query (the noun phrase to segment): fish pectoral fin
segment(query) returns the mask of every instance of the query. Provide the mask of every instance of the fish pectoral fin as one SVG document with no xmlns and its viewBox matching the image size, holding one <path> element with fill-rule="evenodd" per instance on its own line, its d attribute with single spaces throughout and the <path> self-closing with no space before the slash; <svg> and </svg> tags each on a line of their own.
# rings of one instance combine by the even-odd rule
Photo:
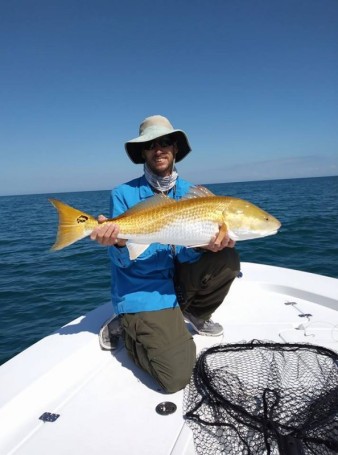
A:
<svg viewBox="0 0 338 455">
<path fill-rule="evenodd" d="M 130 259 L 133 260 L 137 259 L 149 246 L 149 244 L 140 244 L 127 241 L 126 246 L 128 250 Z"/>
<path fill-rule="evenodd" d="M 222 223 L 220 226 L 219 231 L 216 237 L 217 243 L 221 243 L 226 236 L 227 235 L 229 234 L 227 226 L 225 223 Z"/>
</svg>

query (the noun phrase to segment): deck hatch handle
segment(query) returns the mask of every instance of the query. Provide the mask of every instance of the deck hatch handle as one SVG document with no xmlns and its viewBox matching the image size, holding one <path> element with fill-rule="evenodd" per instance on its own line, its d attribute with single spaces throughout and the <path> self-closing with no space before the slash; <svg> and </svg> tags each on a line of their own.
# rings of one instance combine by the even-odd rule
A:
<svg viewBox="0 0 338 455">
<path fill-rule="evenodd" d="M 159 403 L 156 407 L 156 412 L 161 415 L 169 415 L 175 412 L 177 408 L 176 404 L 172 402 L 167 401 L 165 402 Z"/>
<path fill-rule="evenodd" d="M 52 413 L 48 412 L 44 412 L 39 418 L 39 420 L 42 420 L 44 422 L 55 422 L 60 416 L 60 414 Z"/>
</svg>

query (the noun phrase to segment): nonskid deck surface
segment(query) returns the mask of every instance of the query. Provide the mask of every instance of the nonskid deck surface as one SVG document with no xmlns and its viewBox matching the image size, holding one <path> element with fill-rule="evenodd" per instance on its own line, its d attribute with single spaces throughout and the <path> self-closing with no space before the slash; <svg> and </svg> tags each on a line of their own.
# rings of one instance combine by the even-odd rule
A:
<svg viewBox="0 0 338 455">
<path fill-rule="evenodd" d="M 125 454 L 194 454 L 191 430 L 183 422 L 183 391 L 172 394 L 163 394 L 152 379 L 133 364 L 128 357 L 122 345 L 113 354 L 99 349 L 97 334 L 101 325 L 111 313 L 111 304 L 106 304 L 67 325 L 14 358 L 0 368 L 0 423 L 1 427 L 0 444 L 0 454 L 36 455 L 41 453 L 58 454 L 79 453 L 84 454 L 110 453 Z M 243 278 L 237 279 L 232 287 L 225 304 L 212 317 L 224 325 L 224 336 L 215 338 L 211 337 L 193 336 L 199 351 L 214 344 L 243 341 L 255 339 L 283 342 L 303 342 L 321 345 L 338 351 L 338 280 L 280 268 L 244 263 L 242 267 Z M 156 411 L 156 406 L 163 401 L 173 402 L 178 408 L 172 415 L 161 416 Z M 38 418 L 45 412 L 61 415 L 55 422 L 44 422 Z"/>
</svg>

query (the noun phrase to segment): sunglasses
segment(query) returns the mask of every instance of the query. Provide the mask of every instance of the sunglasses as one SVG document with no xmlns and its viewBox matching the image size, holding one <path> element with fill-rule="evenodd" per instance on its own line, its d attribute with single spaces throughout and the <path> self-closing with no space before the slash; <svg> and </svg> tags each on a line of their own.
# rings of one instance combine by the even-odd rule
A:
<svg viewBox="0 0 338 455">
<path fill-rule="evenodd" d="M 168 147 L 174 144 L 175 142 L 173 139 L 167 136 L 163 136 L 165 137 L 158 138 L 148 142 L 144 143 L 144 150 L 151 150 L 155 148 L 156 146 L 157 145 L 164 148 L 164 147 Z"/>
</svg>

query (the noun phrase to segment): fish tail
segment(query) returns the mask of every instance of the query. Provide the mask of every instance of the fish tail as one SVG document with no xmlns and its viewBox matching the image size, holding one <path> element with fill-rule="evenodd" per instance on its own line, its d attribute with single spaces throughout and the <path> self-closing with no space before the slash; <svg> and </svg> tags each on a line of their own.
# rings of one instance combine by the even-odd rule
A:
<svg viewBox="0 0 338 455">
<path fill-rule="evenodd" d="M 60 250 L 91 234 L 94 228 L 98 223 L 94 217 L 76 209 L 55 199 L 48 199 L 58 211 L 59 219 L 59 224 L 55 244 L 51 247 L 51 251 Z"/>
</svg>

